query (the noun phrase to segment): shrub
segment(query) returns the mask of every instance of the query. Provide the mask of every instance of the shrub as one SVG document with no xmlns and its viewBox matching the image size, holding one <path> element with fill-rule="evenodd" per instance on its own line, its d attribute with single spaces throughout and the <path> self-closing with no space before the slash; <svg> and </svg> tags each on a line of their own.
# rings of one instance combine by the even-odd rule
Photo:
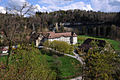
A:
<svg viewBox="0 0 120 80">
<path fill-rule="evenodd" d="M 71 53 L 73 50 L 73 46 L 67 43 L 68 42 L 60 41 L 55 41 L 57 40 L 50 42 L 48 41 L 44 42 L 44 46 L 49 47 L 61 52 L 66 53 Z"/>
<path fill-rule="evenodd" d="M 49 68 L 47 62 L 44 58 L 45 57 L 42 57 L 39 50 L 32 47 L 28 47 L 28 45 L 26 50 L 26 48 L 19 50 L 21 49 L 16 49 L 18 50 L 14 51 L 16 54 L 11 55 L 9 59 L 10 59 L 9 63 L 8 68 L 4 69 L 0 69 L 0 79 L 5 80 L 55 80 L 56 77 L 56 73 Z"/>
</svg>

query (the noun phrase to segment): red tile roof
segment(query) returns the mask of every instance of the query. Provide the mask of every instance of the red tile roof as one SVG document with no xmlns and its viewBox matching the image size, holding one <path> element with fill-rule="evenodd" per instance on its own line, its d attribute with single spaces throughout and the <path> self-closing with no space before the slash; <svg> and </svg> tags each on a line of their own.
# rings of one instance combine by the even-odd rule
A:
<svg viewBox="0 0 120 80">
<path fill-rule="evenodd" d="M 1 48 L 0 51 L 7 51 L 9 49 L 5 48 Z"/>
<path fill-rule="evenodd" d="M 76 37 L 78 36 L 74 33 L 70 32 L 59 33 L 51 32 L 39 32 L 41 33 L 46 37 L 50 39 L 53 38 L 58 38 L 63 36 L 64 37 L 69 37 L 74 36 L 72 37 Z"/>
</svg>

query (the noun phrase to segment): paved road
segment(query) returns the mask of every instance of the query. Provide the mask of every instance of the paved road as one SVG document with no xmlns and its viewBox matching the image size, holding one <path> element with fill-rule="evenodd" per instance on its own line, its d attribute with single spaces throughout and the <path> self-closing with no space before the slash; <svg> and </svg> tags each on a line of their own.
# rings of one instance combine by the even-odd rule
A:
<svg viewBox="0 0 120 80">
<path fill-rule="evenodd" d="M 61 54 L 74 58 L 77 60 L 83 65 L 83 60 L 74 50 L 73 53 L 75 56 L 68 54 L 57 51 L 51 48 L 46 47 L 42 46 L 38 46 L 41 48 L 46 48 L 47 49 L 55 52 Z M 82 76 L 77 77 L 69 80 L 82 80 Z"/>
<path fill-rule="evenodd" d="M 82 77 L 80 76 L 72 79 L 69 80 L 82 80 Z"/>
<path fill-rule="evenodd" d="M 83 60 L 74 50 L 73 53 L 75 56 L 68 54 L 57 51 L 51 48 L 46 47 L 42 46 L 39 46 L 39 48 L 46 48 L 47 49 L 55 52 L 61 54 L 74 58 L 77 60 L 83 65 Z"/>
<path fill-rule="evenodd" d="M 83 66 L 83 58 L 80 57 L 79 54 L 77 54 L 74 50 L 73 53 L 76 57 L 76 58 Z"/>
</svg>

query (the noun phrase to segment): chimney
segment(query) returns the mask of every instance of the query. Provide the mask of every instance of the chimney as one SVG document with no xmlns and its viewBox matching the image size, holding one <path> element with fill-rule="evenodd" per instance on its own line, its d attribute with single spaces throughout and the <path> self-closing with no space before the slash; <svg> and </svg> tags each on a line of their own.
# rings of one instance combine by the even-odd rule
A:
<svg viewBox="0 0 120 80">
<path fill-rule="evenodd" d="M 74 34 L 73 30 L 71 33 L 72 37 Z"/>
</svg>

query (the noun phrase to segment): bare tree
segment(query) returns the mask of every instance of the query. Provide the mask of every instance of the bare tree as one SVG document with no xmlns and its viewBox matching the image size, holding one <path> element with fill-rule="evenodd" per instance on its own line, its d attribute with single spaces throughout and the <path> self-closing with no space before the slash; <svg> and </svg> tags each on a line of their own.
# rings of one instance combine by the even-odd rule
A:
<svg viewBox="0 0 120 80">
<path fill-rule="evenodd" d="M 2 29 L 4 33 L 6 40 L 7 44 L 8 42 L 9 47 L 8 51 L 8 55 L 6 63 L 8 66 L 9 60 L 9 58 L 12 52 L 12 47 L 14 42 L 15 43 L 16 42 L 15 38 L 15 34 L 20 31 L 16 31 L 19 30 L 22 26 L 23 28 L 23 30 L 21 31 L 22 32 L 17 34 L 21 35 L 19 36 L 23 38 L 23 34 L 25 34 L 25 31 L 26 27 L 24 27 L 26 23 L 24 22 L 26 22 L 24 18 L 26 16 L 33 14 L 33 12 L 35 8 L 34 6 L 29 4 L 25 2 L 23 5 L 18 7 L 19 6 L 10 6 L 6 8 L 6 15 L 10 15 L 9 16 L 5 16 L 3 20 L 4 24 L 2 25 Z M 22 42 L 22 39 L 21 40 Z"/>
<path fill-rule="evenodd" d="M 28 4 L 30 3 L 24 2 L 23 5 L 19 6 L 17 6 L 9 4 L 9 8 L 8 6 L 7 9 L 8 11 L 6 12 L 11 13 L 17 15 L 21 17 L 30 16 L 34 14 L 34 10 L 37 8 L 35 6 Z"/>
</svg>

